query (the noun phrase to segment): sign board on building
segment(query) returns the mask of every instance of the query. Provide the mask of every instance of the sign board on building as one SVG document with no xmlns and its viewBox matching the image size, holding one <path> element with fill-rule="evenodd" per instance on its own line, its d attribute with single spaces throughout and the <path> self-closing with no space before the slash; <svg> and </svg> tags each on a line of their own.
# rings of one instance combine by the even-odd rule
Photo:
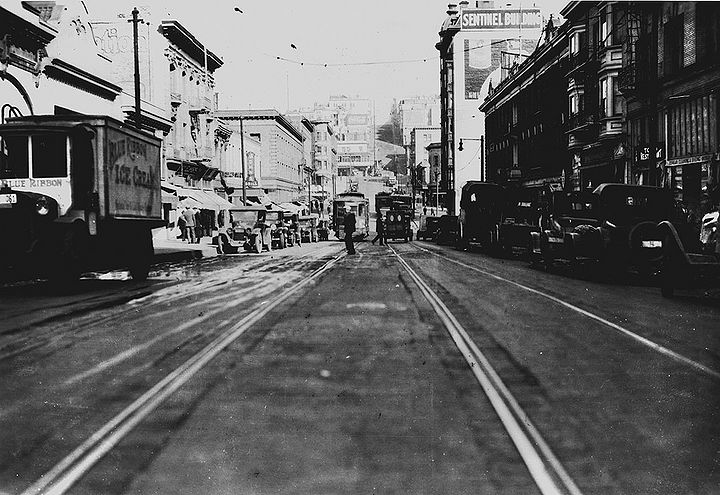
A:
<svg viewBox="0 0 720 495">
<path fill-rule="evenodd" d="M 504 9 L 500 10 L 492 9 L 470 9 L 462 11 L 461 18 L 461 30 L 513 29 L 538 29 L 542 27 L 542 17 L 539 9 Z"/>
</svg>

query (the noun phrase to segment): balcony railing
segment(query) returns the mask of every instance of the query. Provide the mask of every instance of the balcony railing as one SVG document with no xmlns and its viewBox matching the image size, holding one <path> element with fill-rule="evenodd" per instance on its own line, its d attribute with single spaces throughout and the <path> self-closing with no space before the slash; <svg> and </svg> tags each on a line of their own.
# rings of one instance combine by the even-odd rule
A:
<svg viewBox="0 0 720 495">
<path fill-rule="evenodd" d="M 182 102 L 182 98 L 180 93 L 176 92 L 170 92 L 170 101 L 171 105 L 180 105 Z"/>
</svg>

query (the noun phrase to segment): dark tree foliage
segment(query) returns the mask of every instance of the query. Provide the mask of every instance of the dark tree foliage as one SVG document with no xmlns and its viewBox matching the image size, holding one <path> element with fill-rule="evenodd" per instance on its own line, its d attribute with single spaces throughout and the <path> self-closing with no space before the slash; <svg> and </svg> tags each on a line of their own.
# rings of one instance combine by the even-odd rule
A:
<svg viewBox="0 0 720 495">
<path fill-rule="evenodd" d="M 377 139 L 396 145 L 402 146 L 402 120 L 395 101 L 393 103 L 388 121 L 377 128 Z"/>
</svg>

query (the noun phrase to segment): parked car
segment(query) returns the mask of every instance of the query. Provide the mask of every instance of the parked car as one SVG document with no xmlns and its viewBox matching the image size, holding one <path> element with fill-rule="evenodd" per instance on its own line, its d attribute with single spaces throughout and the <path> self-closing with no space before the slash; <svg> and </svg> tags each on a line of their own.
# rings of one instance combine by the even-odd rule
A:
<svg viewBox="0 0 720 495">
<path fill-rule="evenodd" d="M 685 244 L 672 222 L 664 221 L 658 225 L 662 236 L 662 259 L 659 272 L 661 293 L 664 297 L 673 297 L 675 289 L 720 287 L 720 256 L 715 249 L 704 252 L 693 252 L 691 247 Z M 701 245 L 697 251 L 703 250 Z"/>
<path fill-rule="evenodd" d="M 579 191 L 567 192 L 561 191 L 550 194 L 549 201 L 539 219 L 540 230 L 531 233 L 531 262 L 536 263 L 543 262 L 546 269 L 550 268 L 556 260 L 571 260 L 571 255 L 567 250 L 566 236 L 576 231 L 577 227 L 584 226 L 598 227 L 599 223 L 596 217 L 597 196 L 590 191 Z"/>
<path fill-rule="evenodd" d="M 318 229 L 317 231 L 318 217 L 315 215 L 307 215 L 298 217 L 298 222 L 300 230 L 300 237 L 302 242 L 318 242 Z"/>
<path fill-rule="evenodd" d="M 439 217 L 437 234 L 435 237 L 435 242 L 440 245 L 446 244 L 447 245 L 456 245 L 458 241 L 460 230 L 460 228 L 458 216 L 452 215 L 444 215 Z"/>
<path fill-rule="evenodd" d="M 526 253 L 530 251 L 531 234 L 539 232 L 539 210 L 537 206 L 532 200 L 528 190 L 512 188 L 507 190 L 506 200 L 502 206 L 500 222 L 498 226 L 497 242 L 496 249 L 506 255 L 510 255 L 518 251 Z"/>
<path fill-rule="evenodd" d="M 439 224 L 439 216 L 421 215 L 419 219 L 419 227 L 416 236 L 417 240 L 434 240 L 435 236 L 436 236 Z"/>
<path fill-rule="evenodd" d="M 502 221 L 502 212 L 506 202 L 506 191 L 504 187 L 498 184 L 478 181 L 469 181 L 462 187 L 459 219 L 458 248 L 463 249 L 476 245 L 488 248 L 498 245 L 499 235 L 499 226 Z"/>
<path fill-rule="evenodd" d="M 239 205 L 227 210 L 221 211 L 219 216 L 220 230 L 218 236 L 213 239 L 213 244 L 217 245 L 220 253 L 232 254 L 237 253 L 241 250 L 248 251 L 262 252 L 263 242 L 263 231 L 265 227 L 265 221 L 266 209 L 261 206 L 243 206 Z"/>
<path fill-rule="evenodd" d="M 563 240 L 564 246 L 563 258 L 572 263 L 587 261 L 601 263 L 604 269 L 612 271 L 632 268 L 644 274 L 650 274 L 658 268 L 662 258 L 663 236 L 658 226 L 661 221 L 674 219 L 675 204 L 670 191 L 656 187 L 650 186 L 605 183 L 598 186 L 592 193 L 595 197 L 595 214 L 585 222 L 578 221 L 565 232 Z"/>
</svg>

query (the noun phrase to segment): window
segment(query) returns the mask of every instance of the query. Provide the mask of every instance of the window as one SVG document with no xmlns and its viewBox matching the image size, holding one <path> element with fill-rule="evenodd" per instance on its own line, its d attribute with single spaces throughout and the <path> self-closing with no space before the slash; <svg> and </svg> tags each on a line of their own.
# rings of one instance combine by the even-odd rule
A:
<svg viewBox="0 0 720 495">
<path fill-rule="evenodd" d="M 612 43 L 611 36 L 612 33 L 611 28 L 611 11 L 607 10 L 608 11 L 601 11 L 599 16 L 600 18 L 600 35 L 599 46 L 604 47 L 608 46 Z"/>
<path fill-rule="evenodd" d="M 32 136 L 32 172 L 34 178 L 67 177 L 68 153 L 68 137 L 63 134 L 50 134 L 42 136 Z"/>
<path fill-rule="evenodd" d="M 600 81 L 600 90 L 599 99 L 600 113 L 602 117 L 609 115 L 609 92 L 609 78 L 605 78 Z"/>
<path fill-rule="evenodd" d="M 623 113 L 622 104 L 622 96 L 620 92 L 619 87 L 618 77 L 612 77 L 613 97 L 613 115 L 620 115 Z"/>
<path fill-rule="evenodd" d="M 6 136 L 1 138 L 0 143 L 0 179 L 23 178 L 29 178 L 28 136 Z"/>
<path fill-rule="evenodd" d="M 668 22 L 664 24 L 664 44 L 663 48 L 664 56 L 664 75 L 670 75 L 675 73 L 681 69 L 683 65 L 684 53 L 684 15 L 680 14 L 671 18 Z"/>
<path fill-rule="evenodd" d="M 570 51 L 571 55 L 574 55 L 578 53 L 580 48 L 579 43 L 580 33 L 575 32 L 571 37 L 570 40 Z"/>
<path fill-rule="evenodd" d="M 580 109 L 580 104 L 579 106 L 580 99 L 578 94 L 576 93 L 575 93 L 570 96 L 569 103 L 569 110 L 571 115 L 575 115 L 579 113 Z"/>
</svg>

